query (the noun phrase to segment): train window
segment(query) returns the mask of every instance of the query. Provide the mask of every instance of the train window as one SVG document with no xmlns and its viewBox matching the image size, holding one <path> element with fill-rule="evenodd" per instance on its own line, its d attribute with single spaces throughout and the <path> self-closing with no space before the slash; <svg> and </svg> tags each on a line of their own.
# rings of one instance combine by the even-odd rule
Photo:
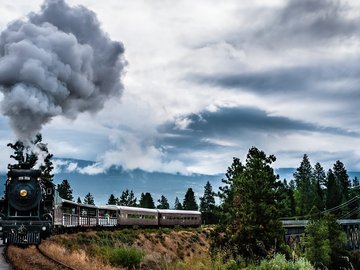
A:
<svg viewBox="0 0 360 270">
<path fill-rule="evenodd" d="M 23 180 L 30 181 L 30 176 L 20 176 L 19 175 L 18 180 L 22 181 Z"/>
<path fill-rule="evenodd" d="M 51 195 L 52 193 L 52 188 L 47 188 L 46 193 L 48 194 L 46 195 Z"/>
</svg>

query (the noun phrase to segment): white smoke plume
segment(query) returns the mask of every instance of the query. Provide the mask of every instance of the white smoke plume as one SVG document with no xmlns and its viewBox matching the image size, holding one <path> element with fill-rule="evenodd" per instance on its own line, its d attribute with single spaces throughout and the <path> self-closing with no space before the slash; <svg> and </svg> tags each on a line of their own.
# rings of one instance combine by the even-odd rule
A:
<svg viewBox="0 0 360 270">
<path fill-rule="evenodd" d="M 121 78 L 125 64 L 123 43 L 112 41 L 102 30 L 95 13 L 82 6 L 71 7 L 62 0 L 46 0 L 39 13 L 32 13 L 24 20 L 18 20 L 10 24 L 2 32 L 0 36 L 0 90 L 4 96 L 1 105 L 2 113 L 9 117 L 11 125 L 19 139 L 25 140 L 31 138 L 41 130 L 42 126 L 51 120 L 53 116 L 62 115 L 69 118 L 75 118 L 81 112 L 96 112 L 102 108 L 106 100 L 112 97 L 121 95 L 123 89 Z"/>
</svg>

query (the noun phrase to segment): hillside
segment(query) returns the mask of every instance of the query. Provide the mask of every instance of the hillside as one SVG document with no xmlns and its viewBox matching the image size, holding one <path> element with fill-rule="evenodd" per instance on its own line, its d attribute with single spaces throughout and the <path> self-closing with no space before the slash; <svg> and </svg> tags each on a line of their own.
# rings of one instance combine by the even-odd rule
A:
<svg viewBox="0 0 360 270">
<path fill-rule="evenodd" d="M 115 231 L 84 232 L 69 234 L 56 235 L 42 242 L 40 248 L 52 256 L 54 256 L 59 260 L 79 270 L 92 269 L 110 270 L 132 268 L 137 265 L 141 269 L 190 269 L 193 265 L 197 270 L 203 264 L 210 260 L 208 253 L 210 228 L 205 229 L 161 229 L 133 230 L 127 229 Z M 18 249 L 13 247 L 11 254 L 16 258 L 11 261 L 21 261 L 26 254 L 32 254 L 33 250 L 28 250 Z"/>
</svg>

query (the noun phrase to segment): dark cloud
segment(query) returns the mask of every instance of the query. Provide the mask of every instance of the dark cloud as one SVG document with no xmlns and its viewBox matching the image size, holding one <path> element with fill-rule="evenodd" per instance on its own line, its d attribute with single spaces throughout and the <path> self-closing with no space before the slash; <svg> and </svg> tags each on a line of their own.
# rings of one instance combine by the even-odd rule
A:
<svg viewBox="0 0 360 270">
<path fill-rule="evenodd" d="M 351 7 L 347 5 L 344 1 L 332 0 L 304 0 L 300 1 L 296 0 L 291 0 L 282 8 L 270 11 L 264 23 L 252 32 L 247 32 L 246 29 L 240 31 L 236 34 L 233 33 L 233 37 L 229 37 L 229 40 L 237 44 L 242 43 L 246 43 L 258 46 L 272 48 L 290 46 L 297 47 L 322 45 L 329 42 L 341 42 L 346 38 L 350 38 L 353 36 L 358 36 L 360 32 L 360 18 L 347 16 L 351 11 Z"/>
<path fill-rule="evenodd" d="M 43 5 L 40 12 L 30 14 L 26 20 L 18 20 L 10 24 L 0 35 L 0 90 L 5 94 L 1 105 L 2 113 L 10 118 L 10 123 L 18 137 L 25 139 L 30 138 L 41 129 L 44 124 L 50 121 L 52 117 L 60 115 L 74 119 L 79 113 L 87 111 L 94 113 L 101 109 L 107 99 L 121 95 L 123 87 L 120 79 L 125 63 L 123 58 L 124 48 L 122 43 L 111 40 L 101 29 L 95 13 L 82 6 L 72 7 L 68 6 L 64 0 L 46 0 Z"/>
<path fill-rule="evenodd" d="M 358 89 L 360 74 L 360 62 L 346 59 L 342 61 L 325 61 L 322 63 L 310 64 L 307 66 L 297 66 L 289 68 L 274 68 L 270 70 L 254 71 L 250 71 L 239 73 L 221 74 L 193 74 L 189 75 L 190 80 L 194 81 L 201 84 L 203 83 L 228 88 L 240 88 L 241 90 L 261 94 L 288 93 L 299 94 L 302 92 L 310 92 L 315 95 L 317 93 L 321 95 L 327 92 L 327 87 L 332 86 L 331 93 L 336 96 L 338 94 L 333 91 L 334 87 L 341 91 L 341 96 L 345 99 L 347 94 L 353 95 L 353 91 Z M 335 86 L 335 83 L 340 80 L 348 82 L 344 85 Z"/>
<path fill-rule="evenodd" d="M 205 111 L 199 114 L 191 114 L 185 117 L 189 123 L 185 129 L 179 129 L 177 123 L 168 123 L 159 128 L 159 131 L 166 136 L 158 144 L 174 146 L 179 149 L 205 149 L 210 148 L 214 150 L 214 147 L 224 147 L 215 143 L 210 139 L 221 139 L 233 141 L 234 140 L 241 141 L 242 139 L 251 140 L 256 144 L 256 139 L 259 134 L 277 135 L 285 135 L 294 132 L 315 132 L 327 134 L 332 134 L 348 136 L 359 136 L 359 133 L 350 132 L 337 128 L 320 126 L 296 120 L 293 120 L 286 117 L 268 115 L 265 111 L 249 107 L 239 107 L 235 108 L 221 108 L 216 112 Z"/>
</svg>

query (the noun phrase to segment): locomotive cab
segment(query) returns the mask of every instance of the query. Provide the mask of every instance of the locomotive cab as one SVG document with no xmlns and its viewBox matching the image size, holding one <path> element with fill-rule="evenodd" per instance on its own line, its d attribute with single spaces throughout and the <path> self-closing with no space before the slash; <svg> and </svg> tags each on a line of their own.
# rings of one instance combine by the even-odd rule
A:
<svg viewBox="0 0 360 270">
<path fill-rule="evenodd" d="M 54 185 L 49 181 L 43 178 L 40 170 L 11 168 L 8 173 L 5 188 L 5 199 L 2 210 L 1 217 L 2 215 L 1 227 L 3 234 L 4 243 L 25 244 L 39 244 L 42 238 L 50 234 L 52 227 L 52 216 L 54 192 Z"/>
</svg>

